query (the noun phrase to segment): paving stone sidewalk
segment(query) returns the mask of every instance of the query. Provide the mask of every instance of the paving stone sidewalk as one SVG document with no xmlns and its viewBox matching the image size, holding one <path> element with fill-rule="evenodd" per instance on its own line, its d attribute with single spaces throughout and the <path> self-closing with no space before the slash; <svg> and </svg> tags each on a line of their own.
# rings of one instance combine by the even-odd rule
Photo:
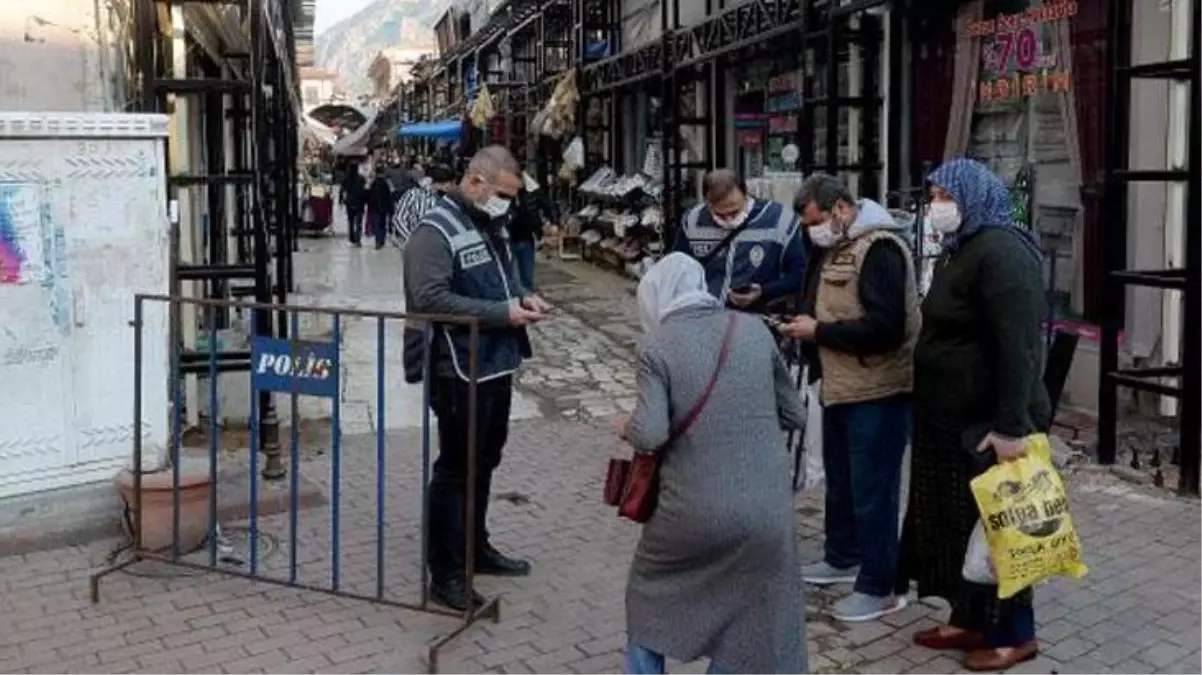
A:
<svg viewBox="0 0 1202 675">
<path fill-rule="evenodd" d="M 143 564 L 135 576 L 119 573 L 103 581 L 100 605 L 87 602 L 87 574 L 102 562 L 109 547 L 100 545 L 0 559 L 5 594 L 0 601 L 0 672 L 421 672 L 427 641 L 453 627 L 454 621 L 213 574 L 167 576 L 164 566 Z M 502 622 L 473 627 L 443 655 L 443 672 L 619 672 L 624 638 L 623 587 L 638 528 L 618 520 L 598 502 L 604 461 L 617 449 L 607 425 L 560 419 L 515 422 L 507 458 L 497 477 L 490 521 L 497 545 L 537 561 L 533 577 L 513 580 L 482 579 L 482 590 L 502 596 Z M 1068 473 L 1074 516 L 1084 540 L 1091 572 L 1084 581 L 1056 580 L 1037 589 L 1037 606 L 1044 656 L 1015 669 L 1016 673 L 1199 672 L 1199 513 L 1197 504 L 1122 482 L 1107 473 L 1077 470 Z M 833 597 L 826 591 L 808 595 L 811 666 L 815 672 L 957 672 L 960 665 L 950 657 L 911 646 L 908 635 L 941 617 L 939 608 L 921 602 L 880 622 L 850 626 L 834 620 L 825 612 Z M 387 592 L 393 598 L 417 599 L 421 433 L 411 430 L 388 435 L 384 548 Z M 374 594 L 376 565 L 375 438 L 361 435 L 344 442 L 341 472 L 341 582 L 344 590 Z M 301 512 L 298 541 L 298 579 L 317 585 L 330 583 L 329 508 Z M 286 579 L 290 547 L 287 515 L 263 520 L 260 573 Z M 805 561 L 820 556 L 821 493 L 811 493 L 798 500 L 798 534 Z M 304 476 L 329 488 L 331 458 L 324 454 L 305 463 Z M 245 534 L 234 525 L 226 527 L 234 556 L 246 560 Z M 691 664 L 678 672 L 700 672 L 704 664 Z"/>
</svg>

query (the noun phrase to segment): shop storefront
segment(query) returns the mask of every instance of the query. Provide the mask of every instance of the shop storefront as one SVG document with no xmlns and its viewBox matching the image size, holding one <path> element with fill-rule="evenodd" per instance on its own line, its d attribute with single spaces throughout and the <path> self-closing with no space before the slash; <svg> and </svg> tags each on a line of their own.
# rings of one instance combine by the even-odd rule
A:
<svg viewBox="0 0 1202 675">
<path fill-rule="evenodd" d="M 912 95 L 910 102 L 912 171 L 915 176 L 945 158 L 968 155 L 987 163 L 1013 190 L 1016 219 L 1037 232 L 1046 255 L 1049 309 L 1055 327 L 1077 331 L 1083 339 L 1067 396 L 1071 403 L 1093 408 L 1098 373 L 1096 363 L 1097 322 L 1105 302 L 1101 252 L 1105 135 L 1107 98 L 1109 31 L 1106 0 L 970 0 L 959 5 L 926 12 L 916 9 L 909 19 Z M 1146 228 L 1130 230 L 1137 240 L 1150 236 Z M 934 81 L 942 86 L 923 86 Z"/>
</svg>

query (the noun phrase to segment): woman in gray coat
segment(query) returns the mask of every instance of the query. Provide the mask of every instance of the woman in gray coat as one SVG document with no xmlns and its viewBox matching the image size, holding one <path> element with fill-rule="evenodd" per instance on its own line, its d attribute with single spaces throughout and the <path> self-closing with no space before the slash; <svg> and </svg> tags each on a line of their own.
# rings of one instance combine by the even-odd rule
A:
<svg viewBox="0 0 1202 675">
<path fill-rule="evenodd" d="M 769 329 L 757 318 L 740 314 L 731 333 L 727 359 L 717 377 L 711 397 L 690 428 L 662 455 L 658 508 L 645 526 L 632 564 L 626 596 L 628 673 L 663 673 L 665 656 L 687 662 L 709 657 L 711 673 L 805 673 L 804 604 L 796 554 L 795 527 L 789 460 L 781 428 L 799 429 L 805 420 L 801 403 Z M 640 354 L 637 407 L 619 432 L 639 452 L 653 452 L 665 443 L 672 429 L 701 396 L 714 373 L 730 314 L 706 290 L 703 267 L 689 256 L 673 252 L 648 271 L 639 286 L 638 297 L 646 338 Z"/>
</svg>

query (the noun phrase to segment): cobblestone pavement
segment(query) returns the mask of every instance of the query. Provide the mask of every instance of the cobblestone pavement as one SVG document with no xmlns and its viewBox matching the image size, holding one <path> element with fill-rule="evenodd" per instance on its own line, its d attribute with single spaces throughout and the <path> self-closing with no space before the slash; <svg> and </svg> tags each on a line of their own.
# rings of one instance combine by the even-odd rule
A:
<svg viewBox="0 0 1202 675">
<path fill-rule="evenodd" d="M 539 280 L 547 297 L 568 311 L 534 331 L 540 355 L 522 376 L 520 387 L 537 412 L 513 423 L 505 460 L 496 476 L 489 523 L 498 547 L 535 560 L 534 575 L 524 579 L 480 579 L 481 590 L 502 597 L 502 621 L 473 626 L 443 653 L 443 672 L 619 672 L 624 641 L 623 587 L 638 529 L 599 504 L 605 460 L 619 451 L 607 418 L 628 404 L 630 347 L 635 327 L 629 285 L 573 267 L 547 267 Z M 87 579 L 114 547 L 109 543 L 0 558 L 0 672 L 420 672 L 428 641 L 455 628 L 452 620 L 212 573 L 199 576 L 148 562 L 102 581 L 102 603 L 89 606 Z M 1055 580 L 1036 590 L 1043 656 L 1014 669 L 1014 673 L 1202 672 L 1199 505 L 1086 466 L 1067 469 L 1074 518 L 1083 538 L 1091 574 L 1081 581 Z M 342 446 L 337 498 L 334 494 L 332 456 L 309 454 L 301 472 L 307 481 L 321 485 L 339 508 L 340 553 L 337 563 L 342 591 L 375 595 L 378 550 L 383 550 L 384 588 L 391 599 L 419 599 L 421 429 L 389 429 L 384 474 L 377 473 L 375 435 L 348 435 Z M 807 596 L 811 668 L 817 672 L 957 672 L 960 664 L 950 656 L 913 647 L 908 636 L 946 614 L 938 605 L 921 602 L 875 623 L 848 625 L 830 618 L 831 591 Z M 298 581 L 328 587 L 334 566 L 331 544 L 332 505 L 299 512 L 296 541 Z M 259 573 L 286 580 L 292 545 L 288 514 L 260 521 Z M 818 558 L 821 544 L 821 491 L 811 491 L 797 500 L 798 537 L 805 562 Z M 232 568 L 246 571 L 246 523 L 225 526 Z M 377 537 L 377 480 L 385 486 L 383 538 Z M 705 664 L 687 664 L 673 672 L 702 672 Z"/>
</svg>

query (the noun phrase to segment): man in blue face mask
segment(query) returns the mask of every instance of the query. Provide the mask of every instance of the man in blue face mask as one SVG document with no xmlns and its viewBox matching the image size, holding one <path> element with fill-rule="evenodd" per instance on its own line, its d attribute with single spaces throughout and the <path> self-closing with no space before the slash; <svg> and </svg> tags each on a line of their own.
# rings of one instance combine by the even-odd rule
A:
<svg viewBox="0 0 1202 675">
<path fill-rule="evenodd" d="M 705 269 L 708 288 L 714 296 L 736 308 L 759 310 L 800 292 L 805 266 L 805 252 L 797 215 L 789 207 L 775 202 L 755 199 L 748 195 L 745 182 L 729 169 L 718 169 L 707 174 L 703 182 L 704 202 L 687 211 L 675 240 L 674 250 L 685 253 L 697 259 Z"/>
</svg>

